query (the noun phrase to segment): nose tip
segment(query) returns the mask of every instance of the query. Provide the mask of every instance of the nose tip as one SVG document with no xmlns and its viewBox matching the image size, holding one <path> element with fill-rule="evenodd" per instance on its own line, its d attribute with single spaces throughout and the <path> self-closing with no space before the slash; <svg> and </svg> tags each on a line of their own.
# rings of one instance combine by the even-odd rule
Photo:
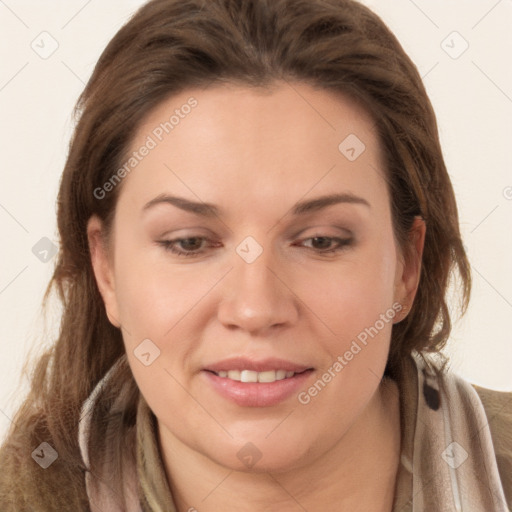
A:
<svg viewBox="0 0 512 512">
<path fill-rule="evenodd" d="M 250 249 L 239 258 L 224 285 L 223 297 L 218 309 L 218 317 L 220 322 L 231 329 L 238 328 L 251 333 L 256 333 L 293 323 L 297 318 L 297 309 L 294 296 L 277 276 L 275 261 L 270 262 L 270 255 L 262 255 L 263 251 L 254 259 L 254 246 L 250 246 L 252 242 L 248 241 L 241 247 Z M 251 254 L 251 264 L 245 259 L 246 254 Z"/>
</svg>

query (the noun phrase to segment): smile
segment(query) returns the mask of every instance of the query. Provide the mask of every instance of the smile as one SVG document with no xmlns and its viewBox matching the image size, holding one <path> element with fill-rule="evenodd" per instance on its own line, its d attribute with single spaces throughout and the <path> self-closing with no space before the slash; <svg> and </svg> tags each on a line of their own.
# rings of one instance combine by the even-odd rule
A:
<svg viewBox="0 0 512 512">
<path fill-rule="evenodd" d="M 296 373 L 292 371 L 287 371 L 283 369 L 273 370 L 259 372 L 250 370 L 235 370 L 214 372 L 217 376 L 245 383 L 253 383 L 257 382 L 264 383 L 269 383 L 293 377 Z"/>
<path fill-rule="evenodd" d="M 239 358 L 211 365 L 201 372 L 204 383 L 218 395 L 232 404 L 243 407 L 258 407 L 262 408 L 276 406 L 296 395 L 299 391 L 305 387 L 314 374 L 314 368 L 294 364 L 281 360 L 258 362 Z"/>
</svg>

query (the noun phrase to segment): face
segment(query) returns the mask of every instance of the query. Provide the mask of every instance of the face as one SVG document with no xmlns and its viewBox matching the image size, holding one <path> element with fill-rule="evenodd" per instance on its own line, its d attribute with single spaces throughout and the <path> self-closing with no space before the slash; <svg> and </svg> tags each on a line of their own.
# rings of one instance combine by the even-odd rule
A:
<svg viewBox="0 0 512 512">
<path fill-rule="evenodd" d="M 393 234 L 390 201 L 384 177 L 383 160 L 371 118 L 351 100 L 307 85 L 280 83 L 269 92 L 227 84 L 204 90 L 189 90 L 160 104 L 138 129 L 130 153 L 138 152 L 122 183 L 113 226 L 113 237 L 109 252 L 97 244 L 92 252 L 96 276 L 111 321 L 121 327 L 128 359 L 139 388 L 157 418 L 161 440 L 167 447 L 185 447 L 199 457 L 235 469 L 245 469 L 251 456 L 261 470 L 283 470 L 304 465 L 326 453 L 341 440 L 375 396 L 385 368 L 393 323 L 402 320 L 401 304 L 411 305 L 418 276 L 404 261 Z M 88 226 L 92 246 L 102 224 L 93 217 Z"/>
</svg>

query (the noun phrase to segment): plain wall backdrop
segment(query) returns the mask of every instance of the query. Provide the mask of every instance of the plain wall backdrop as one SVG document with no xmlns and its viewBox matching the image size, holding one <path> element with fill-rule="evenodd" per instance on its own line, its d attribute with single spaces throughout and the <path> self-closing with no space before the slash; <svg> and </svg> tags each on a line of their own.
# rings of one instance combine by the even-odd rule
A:
<svg viewBox="0 0 512 512">
<path fill-rule="evenodd" d="M 465 318 L 455 322 L 447 353 L 452 358 L 452 369 L 473 383 L 500 390 L 512 391 L 512 339 L 508 324 L 512 311 L 512 139 L 512 35 L 512 0 L 364 0 L 365 4 L 379 14 L 396 35 L 419 69 L 437 114 L 442 145 L 459 206 L 461 228 L 473 270 L 474 286 L 470 308 Z M 46 324 L 41 315 L 40 304 L 55 262 L 53 254 L 58 242 L 55 214 L 55 200 L 73 126 L 72 109 L 104 47 L 119 28 L 143 2 L 139 0 L 0 0 L 0 111 L 1 115 L 0 216 L 1 241 L 0 262 L 0 440 L 4 435 L 27 387 L 26 380 L 21 377 L 22 366 L 30 348 L 36 353 L 49 344 L 58 332 L 59 307 L 53 303 Z"/>
</svg>

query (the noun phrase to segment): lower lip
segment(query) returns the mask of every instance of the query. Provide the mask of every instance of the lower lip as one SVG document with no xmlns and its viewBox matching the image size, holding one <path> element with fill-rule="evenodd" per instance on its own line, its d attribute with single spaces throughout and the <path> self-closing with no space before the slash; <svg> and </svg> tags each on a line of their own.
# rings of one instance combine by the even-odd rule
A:
<svg viewBox="0 0 512 512">
<path fill-rule="evenodd" d="M 305 382 L 310 376 L 313 370 L 308 370 L 292 377 L 268 383 L 245 383 L 227 378 L 220 377 L 212 372 L 206 371 L 202 372 L 214 388 L 219 394 L 240 406 L 251 407 L 267 407 L 279 404 L 304 387 Z"/>
</svg>

